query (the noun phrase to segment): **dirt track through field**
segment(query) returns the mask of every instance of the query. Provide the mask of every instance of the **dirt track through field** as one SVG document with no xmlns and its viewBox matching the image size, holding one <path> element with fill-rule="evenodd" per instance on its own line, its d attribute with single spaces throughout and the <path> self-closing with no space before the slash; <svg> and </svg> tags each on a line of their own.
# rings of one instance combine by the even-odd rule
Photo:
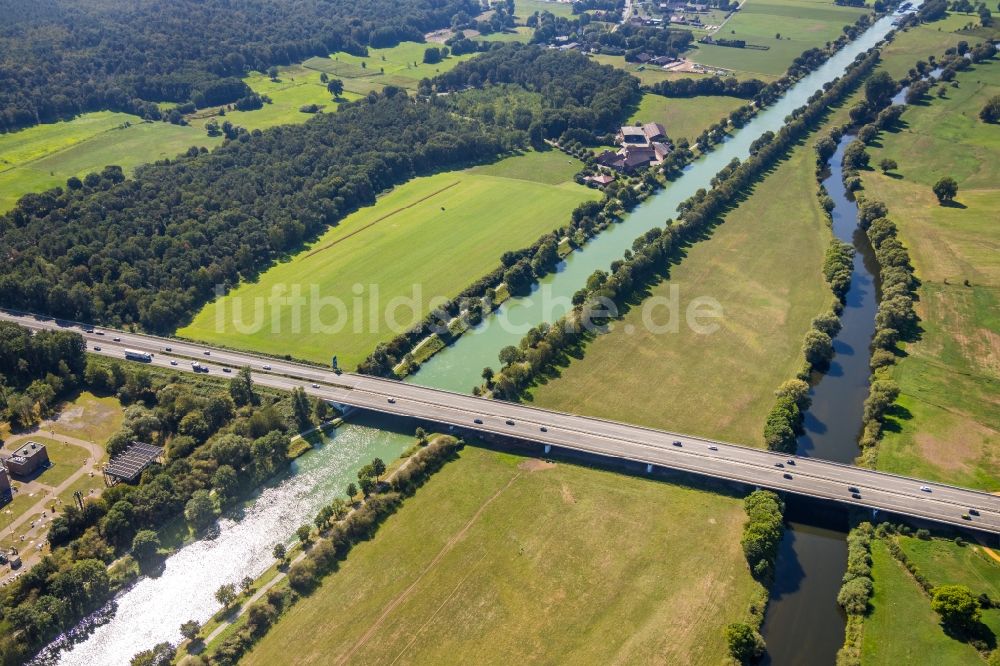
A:
<svg viewBox="0 0 1000 666">
<path fill-rule="evenodd" d="M 454 535 L 447 542 L 429 564 L 405 590 L 390 601 L 382 613 L 372 624 L 346 654 L 339 657 L 335 663 L 344 664 L 360 649 L 367 643 L 391 613 L 411 596 L 414 590 L 424 577 L 434 569 L 439 563 L 464 537 L 486 509 L 496 499 L 522 475 L 518 473 L 513 476 L 510 481 L 484 502 L 466 524 Z"/>
<path fill-rule="evenodd" d="M 398 213 L 413 207 L 459 184 L 462 181 L 456 181 L 448 185 L 419 199 L 412 203 L 394 210 L 359 228 L 334 241 L 327 245 L 309 252 L 305 257 L 308 258 L 314 255 L 331 248 L 338 244 L 388 218 Z"/>
</svg>

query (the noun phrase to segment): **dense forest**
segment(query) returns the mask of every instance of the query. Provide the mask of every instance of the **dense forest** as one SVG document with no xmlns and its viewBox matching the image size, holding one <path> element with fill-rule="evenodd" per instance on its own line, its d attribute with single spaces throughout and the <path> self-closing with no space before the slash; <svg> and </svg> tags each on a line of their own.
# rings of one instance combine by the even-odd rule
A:
<svg viewBox="0 0 1000 666">
<path fill-rule="evenodd" d="M 119 326 L 137 322 L 149 331 L 170 332 L 215 295 L 215 288 L 253 277 L 279 256 L 297 248 L 354 209 L 374 202 L 377 193 L 417 175 L 493 158 L 525 143 L 525 133 L 462 119 L 430 101 L 415 102 L 397 88 L 389 88 L 343 107 L 339 113 L 320 115 L 303 124 L 241 134 L 210 153 L 192 149 L 184 156 L 142 167 L 127 181 L 117 167 L 66 182 L 68 187 L 25 196 L 12 211 L 0 219 L 0 253 L 6 260 L 0 279 L 0 305 Z"/>
<path fill-rule="evenodd" d="M 363 11 L 348 0 L 195 0 L 174 0 L 163 4 L 130 0 L 0 0 L 0 132 L 68 117 L 84 111 L 111 109 L 157 118 L 159 111 L 152 101 L 193 102 L 199 107 L 235 102 L 251 92 L 239 78 L 251 69 L 260 70 L 338 51 L 363 54 L 367 47 L 391 46 L 403 40 L 423 41 L 423 34 L 480 13 L 478 0 L 366 0 Z"/>
<path fill-rule="evenodd" d="M 9 322 L 0 322 L 0 421 L 6 421 L 16 428 L 31 426 L 38 416 L 46 416 L 57 403 L 57 399 L 77 388 L 84 377 L 85 359 L 85 346 L 80 336 L 69 332 L 47 331 L 32 335 L 27 329 Z"/>
</svg>

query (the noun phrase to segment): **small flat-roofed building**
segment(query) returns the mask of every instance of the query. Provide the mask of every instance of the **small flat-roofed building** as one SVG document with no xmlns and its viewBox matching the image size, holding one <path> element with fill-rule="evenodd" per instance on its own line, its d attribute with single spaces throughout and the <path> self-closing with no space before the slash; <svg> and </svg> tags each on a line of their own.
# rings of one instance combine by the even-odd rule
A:
<svg viewBox="0 0 1000 666">
<path fill-rule="evenodd" d="M 40 469 L 46 468 L 49 464 L 48 455 L 44 445 L 33 441 L 27 441 L 10 456 L 5 459 L 5 465 L 9 474 L 16 476 L 28 476 Z"/>
<path fill-rule="evenodd" d="M 103 471 L 106 485 L 112 486 L 121 481 L 130 483 L 135 482 L 147 467 L 162 460 L 163 448 L 140 442 L 133 442 L 127 449 L 118 455 L 113 457 L 105 467 Z"/>
</svg>

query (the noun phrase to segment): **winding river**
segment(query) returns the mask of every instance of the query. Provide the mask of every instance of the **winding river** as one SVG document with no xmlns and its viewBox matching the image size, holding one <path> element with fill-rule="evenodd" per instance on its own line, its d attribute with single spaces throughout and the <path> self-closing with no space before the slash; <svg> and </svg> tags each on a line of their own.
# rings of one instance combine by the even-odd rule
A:
<svg viewBox="0 0 1000 666">
<path fill-rule="evenodd" d="M 810 393 L 812 404 L 805 416 L 805 432 L 798 440 L 798 454 L 851 464 L 860 452 L 857 442 L 861 433 L 863 404 L 868 392 L 870 345 L 875 329 L 875 315 L 878 303 L 878 269 L 867 235 L 858 227 L 857 205 L 842 183 L 842 158 L 847 145 L 856 137 L 845 133 L 829 163 L 829 174 L 822 182 L 835 205 L 831 213 L 833 235 L 855 248 L 851 280 L 841 317 L 842 328 L 834 340 L 835 355 L 826 374 L 814 376 Z M 788 524 L 776 564 L 776 582 L 771 591 L 763 632 L 768 648 L 766 663 L 781 664 L 798 663 L 833 664 L 844 637 L 846 619 L 836 601 L 847 558 L 845 535 L 847 526 L 844 512 L 817 511 L 816 504 L 790 498 L 787 514 Z M 812 506 L 813 511 L 802 511 L 802 505 Z"/>
<path fill-rule="evenodd" d="M 343 488 L 372 457 L 395 458 L 412 442 L 413 423 L 371 415 L 360 415 L 334 432 L 324 445 L 296 460 L 292 472 L 263 490 L 241 515 L 222 518 L 215 537 L 189 544 L 167 560 L 164 572 L 159 577 L 142 579 L 101 612 L 102 621 L 87 623 L 74 640 L 63 636 L 35 660 L 40 664 L 90 665 L 128 663 L 131 656 L 162 641 L 180 641 L 180 623 L 192 619 L 205 622 L 220 608 L 213 595 L 218 586 L 261 574 L 272 562 L 271 550 L 276 541 L 290 541 L 297 526 L 310 521 L 321 506 L 343 492 Z M 796 83 L 779 101 L 767 108 L 710 153 L 689 166 L 686 173 L 569 257 L 527 297 L 510 299 L 492 316 L 427 362 L 409 381 L 447 389 L 467 391 L 477 384 L 483 367 L 497 365 L 497 353 L 504 345 L 517 344 L 527 328 L 544 321 L 553 321 L 569 310 L 569 299 L 595 269 L 605 269 L 631 247 L 633 239 L 675 215 L 677 206 L 700 188 L 709 188 L 712 177 L 733 158 L 746 159 L 751 142 L 765 132 L 780 130 L 789 114 L 826 83 L 840 75 L 856 56 L 878 43 L 891 29 L 892 18 L 883 18 L 811 74 Z M 797 536 L 791 547 L 804 563 L 823 559 L 824 547 L 803 551 L 810 538 L 805 531 L 792 530 Z M 784 598 L 776 600 L 768 616 L 773 617 L 784 604 Z M 835 603 L 827 590 L 820 593 L 822 603 Z M 844 555 L 826 555 L 843 563 Z M 818 453 L 820 444 L 814 437 L 813 445 Z M 777 635 L 768 631 L 769 643 Z"/>
</svg>

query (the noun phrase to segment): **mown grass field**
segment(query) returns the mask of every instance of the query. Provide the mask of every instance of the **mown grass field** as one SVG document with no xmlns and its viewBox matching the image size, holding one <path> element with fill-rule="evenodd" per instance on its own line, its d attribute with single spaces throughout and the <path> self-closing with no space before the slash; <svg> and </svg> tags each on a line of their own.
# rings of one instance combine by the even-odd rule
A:
<svg viewBox="0 0 1000 666">
<path fill-rule="evenodd" d="M 459 459 L 449 463 L 382 525 L 374 539 L 356 546 L 342 564 L 313 594 L 292 606 L 241 664 L 274 664 L 293 654 L 299 664 L 358 663 L 440 664 L 453 662 L 458 654 L 467 663 L 655 663 L 720 664 L 727 653 L 721 631 L 727 623 L 742 619 L 758 587 L 748 574 L 738 539 L 745 516 L 739 499 L 657 481 L 563 463 L 552 466 L 519 456 L 466 446 Z"/>
<path fill-rule="evenodd" d="M 801 342 L 812 318 L 824 310 L 831 296 L 819 270 L 830 233 L 815 194 L 814 155 L 811 145 L 798 147 L 789 158 L 753 190 L 752 195 L 727 215 L 711 237 L 692 246 L 681 263 L 673 268 L 671 278 L 654 287 L 650 296 L 669 299 L 672 286 L 679 291 L 678 332 L 654 333 L 644 324 L 641 304 L 615 323 L 615 330 L 588 343 L 583 357 L 561 370 L 561 376 L 533 389 L 532 400 L 540 406 L 761 446 L 764 419 L 773 402 L 773 391 L 801 367 Z M 699 296 L 716 300 L 724 310 L 715 333 L 696 334 L 685 323 L 685 308 Z M 662 306 L 652 312 L 651 320 L 663 326 L 668 317 Z"/>
<path fill-rule="evenodd" d="M 826 0 L 748 0 L 741 10 L 714 36 L 720 39 L 743 39 L 750 45 L 767 46 L 768 50 L 739 49 L 710 45 L 698 45 L 696 50 L 688 54 L 689 59 L 702 64 L 730 69 L 740 73 L 779 76 L 785 72 L 793 60 L 808 48 L 819 47 L 841 35 L 843 26 L 854 23 L 865 9 L 838 6 Z"/>
<path fill-rule="evenodd" d="M 394 298 L 414 298 L 418 319 L 428 314 L 432 297 L 450 298 L 498 265 L 502 252 L 527 246 L 544 233 L 566 223 L 573 208 L 581 202 L 598 198 L 599 192 L 574 184 L 570 178 L 581 166 L 558 151 L 517 155 L 494 164 L 415 179 L 385 195 L 373 206 L 351 214 L 298 256 L 267 271 L 256 283 L 241 285 L 227 296 L 205 308 L 179 335 L 200 340 L 328 363 L 334 353 L 343 367 L 352 368 L 378 345 L 402 331 L 387 326 L 384 313 Z M 254 321 L 255 301 L 262 311 L 274 288 L 291 290 L 297 284 L 307 299 L 314 284 L 323 297 L 336 296 L 346 304 L 349 323 L 329 307 L 321 313 L 323 323 L 331 325 L 339 321 L 345 326 L 335 334 L 313 327 L 307 304 L 297 332 L 291 307 L 281 307 L 277 324 L 271 319 L 269 306 L 260 331 L 244 335 L 234 320 L 233 311 L 244 327 Z M 412 309 L 400 307 L 394 315 L 404 330 L 412 324 Z M 375 325 L 371 325 L 370 309 L 376 309 Z M 359 317 L 353 309 L 358 302 L 363 309 Z M 355 285 L 364 290 L 358 296 Z"/>
<path fill-rule="evenodd" d="M 254 72 L 243 79 L 256 92 L 268 96 L 273 102 L 253 111 L 228 111 L 224 117 L 217 116 L 211 109 L 201 110 L 188 120 L 193 126 L 203 130 L 210 118 L 221 124 L 225 120 L 249 130 L 266 128 L 278 125 L 302 123 L 311 118 L 313 114 L 303 113 L 299 108 L 314 103 L 324 112 L 335 112 L 339 106 L 340 101 L 334 101 L 321 80 L 319 72 L 299 65 L 280 67 L 277 79 L 273 81 L 264 73 Z M 360 98 L 358 94 L 346 90 L 340 100 L 350 101 Z"/>
<path fill-rule="evenodd" d="M 982 663 L 975 649 L 946 635 L 939 625 L 939 616 L 931 609 L 930 600 L 905 568 L 893 558 L 882 541 L 876 538 L 872 543 L 874 593 L 870 602 L 872 611 L 865 619 L 862 648 L 862 664 L 893 666 L 909 663 L 919 664 L 930 663 L 937 665 L 962 665 Z"/>
<path fill-rule="evenodd" d="M 119 429 L 124 417 L 122 406 L 115 396 L 98 396 L 88 391 L 84 391 L 62 406 L 56 419 L 51 425 L 51 430 L 55 433 L 88 441 L 103 446 L 107 439 Z"/>
<path fill-rule="evenodd" d="M 112 163 L 129 171 L 142 164 L 165 158 L 171 158 L 195 145 L 214 145 L 220 141 L 193 127 L 184 127 L 162 122 L 143 122 L 139 117 L 123 113 L 95 112 L 81 115 L 73 120 L 36 126 L 17 132 L 0 135 L 0 212 L 8 210 L 26 193 L 43 191 L 64 184 L 71 175 L 81 177 Z"/>
<path fill-rule="evenodd" d="M 668 98 L 650 93 L 645 93 L 636 112 L 629 119 L 629 123 L 660 122 L 667 130 L 667 134 L 675 141 L 681 138 L 686 138 L 691 142 L 711 125 L 726 117 L 734 110 L 744 105 L 746 101 L 735 97 L 719 96 L 703 96 L 691 98 Z"/>
<path fill-rule="evenodd" d="M 547 11 L 555 16 L 572 17 L 572 2 L 558 2 L 551 0 L 515 0 L 515 15 L 520 25 L 523 25 L 527 17 L 537 12 L 542 12 Z"/>
<path fill-rule="evenodd" d="M 879 145 L 870 150 L 873 165 L 888 156 L 900 165 L 891 177 L 872 170 L 863 175 L 867 195 L 886 202 L 911 255 L 920 286 L 918 309 L 923 330 L 919 341 L 905 346 L 905 356 L 893 370 L 902 391 L 898 413 L 880 446 L 877 465 L 881 469 L 991 490 L 1000 489 L 1000 320 L 1000 198 L 1000 130 L 978 120 L 978 112 L 988 98 L 1000 93 L 1000 62 L 993 61 L 958 75 L 959 88 L 948 87 L 946 96 L 909 109 L 902 116 L 905 126 L 899 131 L 882 134 Z M 952 176 L 960 183 L 956 206 L 940 206 L 930 188 L 943 175 Z"/>
<path fill-rule="evenodd" d="M 362 96 L 373 90 L 380 90 L 386 85 L 394 85 L 412 90 L 416 89 L 421 79 L 430 78 L 448 71 L 464 60 L 472 59 L 477 54 L 466 54 L 451 56 L 434 65 L 422 62 L 427 48 L 443 46 L 432 43 L 402 42 L 396 46 L 387 48 L 370 48 L 366 57 L 357 56 L 341 52 L 332 54 L 328 57 L 313 57 L 302 63 L 303 67 L 318 72 L 325 72 L 332 77 L 340 78 L 344 82 L 345 90 Z M 508 34 L 498 33 L 479 38 L 488 41 L 509 41 L 526 40 L 531 37 L 527 32 L 520 31 Z"/>
<path fill-rule="evenodd" d="M 643 85 L 652 85 L 660 81 L 707 77 L 712 75 L 696 72 L 681 72 L 664 70 L 660 67 L 643 65 L 627 62 L 623 56 L 599 54 L 589 56 L 599 63 L 613 66 L 628 72 L 640 80 Z M 739 79 L 758 78 L 766 82 L 776 80 L 777 76 L 749 72 L 738 72 Z M 706 99 L 704 96 L 696 99 Z"/>
</svg>

